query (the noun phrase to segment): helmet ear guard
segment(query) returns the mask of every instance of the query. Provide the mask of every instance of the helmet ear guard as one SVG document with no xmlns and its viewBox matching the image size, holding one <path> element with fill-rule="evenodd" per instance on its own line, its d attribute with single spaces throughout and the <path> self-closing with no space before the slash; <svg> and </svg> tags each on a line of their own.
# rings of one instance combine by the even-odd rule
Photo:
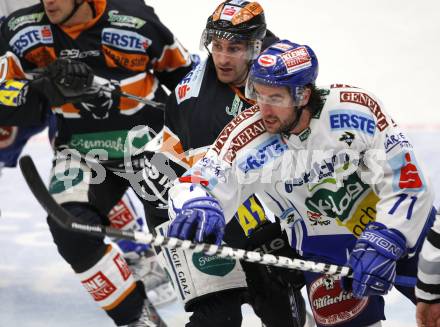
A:
<svg viewBox="0 0 440 327">
<path fill-rule="evenodd" d="M 292 90 L 292 95 L 295 102 L 296 103 L 298 104 L 302 102 L 304 98 L 305 94 L 304 95 L 305 87 L 303 86 L 298 86 L 294 89 L 296 90 Z"/>
</svg>

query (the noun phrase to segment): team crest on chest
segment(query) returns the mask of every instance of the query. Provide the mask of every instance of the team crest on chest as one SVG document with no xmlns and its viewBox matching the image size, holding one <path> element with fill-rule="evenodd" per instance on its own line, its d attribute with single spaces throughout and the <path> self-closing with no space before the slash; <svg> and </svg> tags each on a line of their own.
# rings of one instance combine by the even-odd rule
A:
<svg viewBox="0 0 440 327">
<path fill-rule="evenodd" d="M 234 117 L 238 115 L 242 111 L 243 107 L 243 103 L 238 95 L 235 95 L 234 99 L 231 106 L 232 107 L 226 106 L 226 113 Z"/>
<path fill-rule="evenodd" d="M 355 138 L 355 135 L 352 133 L 347 131 L 343 133 L 339 139 L 339 141 L 344 142 L 349 146 L 352 144 Z"/>
</svg>

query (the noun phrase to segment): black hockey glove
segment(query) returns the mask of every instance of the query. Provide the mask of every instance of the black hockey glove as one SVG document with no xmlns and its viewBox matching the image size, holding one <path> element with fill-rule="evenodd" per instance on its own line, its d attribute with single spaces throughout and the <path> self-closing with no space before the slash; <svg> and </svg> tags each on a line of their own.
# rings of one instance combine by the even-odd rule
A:
<svg viewBox="0 0 440 327">
<path fill-rule="evenodd" d="M 94 76 L 92 69 L 85 63 L 68 59 L 57 59 L 46 67 L 35 71 L 38 75 L 35 79 L 30 82 L 30 87 L 41 93 L 49 102 L 51 106 L 59 106 L 66 103 L 74 103 L 82 101 L 86 98 L 90 98 L 90 96 L 87 92 L 92 85 Z"/>
<path fill-rule="evenodd" d="M 255 312 L 267 327 L 290 326 L 303 326 L 305 319 L 305 303 L 299 290 L 306 284 L 302 272 L 297 270 L 274 267 L 257 263 L 241 262 L 245 272 L 249 295 L 249 302 L 252 306 Z M 246 249 L 280 256 L 284 256 L 292 258 L 298 257 L 297 253 L 290 247 L 286 233 L 281 231 L 280 223 L 273 223 L 267 222 L 260 226 L 248 237 Z"/>
</svg>

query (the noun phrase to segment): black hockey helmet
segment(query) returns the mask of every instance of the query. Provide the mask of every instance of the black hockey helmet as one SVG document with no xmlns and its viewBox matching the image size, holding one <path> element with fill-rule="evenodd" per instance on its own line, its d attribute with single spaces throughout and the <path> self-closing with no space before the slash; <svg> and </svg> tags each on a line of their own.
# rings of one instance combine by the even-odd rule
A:
<svg viewBox="0 0 440 327">
<path fill-rule="evenodd" d="M 247 41 L 251 47 L 253 60 L 261 51 L 261 44 L 266 34 L 266 22 L 263 7 L 257 2 L 252 2 L 241 0 L 227 0 L 219 5 L 213 13 L 208 17 L 205 29 L 202 35 L 201 42 L 201 48 L 207 48 L 211 42 L 213 37 L 229 40 Z"/>
</svg>

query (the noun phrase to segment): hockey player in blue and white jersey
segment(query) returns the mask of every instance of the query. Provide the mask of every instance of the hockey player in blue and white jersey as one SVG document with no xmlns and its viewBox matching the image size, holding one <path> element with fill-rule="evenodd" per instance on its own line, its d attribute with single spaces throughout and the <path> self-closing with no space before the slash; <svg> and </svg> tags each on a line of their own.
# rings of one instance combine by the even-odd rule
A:
<svg viewBox="0 0 440 327">
<path fill-rule="evenodd" d="M 434 219 L 433 191 L 417 160 L 411 143 L 385 111 L 381 102 L 371 92 L 355 87 L 338 84 L 322 88 L 315 87 L 318 70 L 318 62 L 312 48 L 285 40 L 271 46 L 261 54 L 251 68 L 246 92 L 248 97 L 256 99 L 257 105 L 242 112 L 225 127 L 206 155 L 187 172 L 185 177 L 170 190 L 169 211 L 172 221 L 168 235 L 200 242 L 214 239 L 218 243 L 222 240 L 225 223 L 229 221 L 242 201 L 255 192 L 276 216 L 280 217 L 282 226 L 287 232 L 291 246 L 306 259 L 341 265 L 349 265 L 353 270 L 353 279 L 343 279 L 312 273 L 305 273 L 310 304 L 318 326 L 380 326 L 380 321 L 385 319 L 383 296 L 393 287 L 396 275 L 415 276 L 417 259 L 421 244 Z M 395 286 L 407 297 L 415 303 L 414 288 Z"/>
<path fill-rule="evenodd" d="M 257 1 L 227 0 L 220 3 L 208 17 L 200 42 L 201 48 L 208 52 L 208 58 L 203 61 L 182 80 L 168 99 L 165 110 L 165 124 L 161 149 L 172 161 L 177 163 L 180 169 L 175 171 L 178 177 L 201 158 L 220 132 L 232 119 L 255 104 L 244 97 L 246 81 L 251 63 L 264 48 L 279 40 L 274 34 L 267 29 L 264 9 Z M 169 271 L 174 281 L 179 294 L 185 305 L 185 310 L 192 312 L 187 327 L 205 326 L 216 327 L 235 327 L 243 325 L 241 307 L 245 300 L 251 305 L 266 327 L 288 327 L 303 326 L 305 319 L 305 304 L 300 291 L 304 285 L 301 272 L 291 270 L 281 276 L 277 270 L 254 264 L 221 258 L 209 257 L 209 264 L 203 264 L 203 270 L 199 263 L 207 257 L 181 249 L 165 249 L 161 252 L 172 267 Z M 234 219 L 228 223 L 223 242 L 229 246 L 251 250 L 261 249 L 275 255 L 294 254 L 278 224 L 269 223 L 264 210 L 256 196 L 251 196 L 238 209 Z M 274 281 L 262 285 L 262 279 Z M 224 270 L 229 265 L 230 269 Z"/>
</svg>

